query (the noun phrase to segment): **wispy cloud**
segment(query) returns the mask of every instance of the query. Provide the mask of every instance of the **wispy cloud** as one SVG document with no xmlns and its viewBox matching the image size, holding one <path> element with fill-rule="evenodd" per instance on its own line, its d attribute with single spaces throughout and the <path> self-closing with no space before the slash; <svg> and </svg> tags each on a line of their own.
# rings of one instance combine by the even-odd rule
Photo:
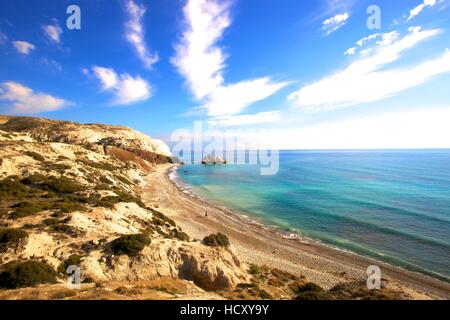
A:
<svg viewBox="0 0 450 320">
<path fill-rule="evenodd" d="M 55 22 L 53 25 L 44 25 L 42 28 L 46 36 L 50 41 L 55 43 L 58 44 L 61 42 L 61 35 L 63 32 L 63 31 L 60 27 L 56 21 Z"/>
<path fill-rule="evenodd" d="M 224 31 L 231 25 L 230 9 L 231 1 L 201 0 L 189 0 L 184 8 L 185 26 L 181 39 L 175 46 L 176 54 L 171 60 L 176 69 L 186 80 L 188 86 L 198 100 L 203 102 L 202 108 L 207 110 L 209 116 L 216 117 L 236 115 L 252 104 L 272 95 L 287 84 L 286 82 L 277 82 L 268 77 L 246 80 L 233 84 L 225 84 L 223 73 L 227 56 L 218 45 L 218 41 L 222 39 Z"/>
<path fill-rule="evenodd" d="M 208 109 L 209 116 L 220 116 L 237 114 L 241 112 L 251 104 L 257 101 L 263 100 L 272 95 L 287 84 L 283 82 L 279 83 L 272 82 L 270 78 L 266 77 L 252 80 L 243 81 L 233 84 L 216 88 L 208 97 L 204 106 Z"/>
<path fill-rule="evenodd" d="M 30 88 L 16 82 L 10 81 L 5 81 L 0 86 L 0 101 L 5 101 L 11 103 L 6 105 L 10 112 L 24 114 L 34 114 L 58 110 L 70 104 L 69 102 L 59 98 L 54 97 L 48 94 L 35 92 Z"/>
<path fill-rule="evenodd" d="M 46 58 L 42 58 L 41 60 L 42 64 L 46 66 L 47 67 L 53 68 L 55 70 L 59 72 L 61 72 L 63 69 L 62 65 L 56 61 L 51 59 Z"/>
<path fill-rule="evenodd" d="M 407 19 L 408 22 L 418 15 L 426 8 L 435 6 L 438 2 L 437 0 L 423 0 L 423 2 L 411 10 Z"/>
<path fill-rule="evenodd" d="M 229 127 L 234 126 L 239 126 L 253 124 L 273 123 L 281 120 L 281 116 L 280 111 L 270 111 L 268 112 L 262 112 L 254 114 L 247 114 L 231 116 L 217 117 L 212 120 L 208 122 L 210 126 Z"/>
<path fill-rule="evenodd" d="M 126 0 L 126 10 L 129 18 L 125 26 L 126 31 L 125 32 L 126 39 L 131 43 L 135 50 L 138 56 L 143 63 L 146 68 L 150 68 L 159 60 L 158 53 L 151 53 L 148 49 L 145 40 L 145 31 L 144 26 L 142 21 L 147 9 L 144 5 L 138 4 L 132 0 Z"/>
<path fill-rule="evenodd" d="M 346 69 L 337 72 L 314 83 L 305 86 L 291 94 L 288 98 L 295 106 L 305 108 L 334 108 L 353 105 L 366 102 L 373 102 L 396 94 L 400 92 L 423 83 L 432 77 L 450 71 L 450 52 L 447 51 L 437 58 L 426 61 L 421 64 L 401 69 L 386 69 L 386 65 L 398 60 L 403 52 L 415 46 L 425 40 L 435 36 L 442 31 L 435 29 L 422 31 L 420 27 L 410 28 L 406 36 L 386 46 L 380 44 L 373 49 L 373 53 L 367 57 L 362 57 L 349 65 Z"/>
<path fill-rule="evenodd" d="M 345 25 L 350 16 L 349 12 L 345 12 L 343 13 L 337 14 L 323 21 L 322 26 L 322 30 L 328 35 L 336 31 Z"/>
<path fill-rule="evenodd" d="M 353 47 L 348 49 L 345 53 L 347 55 L 353 55 L 357 53 L 358 49 L 361 49 L 370 44 L 373 44 L 374 40 L 378 47 L 387 46 L 391 44 L 400 37 L 400 33 L 397 31 L 391 31 L 393 32 L 381 33 L 376 33 L 363 38 L 356 42 L 356 45 Z M 372 48 L 360 50 L 361 54 L 365 55 L 372 51 L 373 47 Z"/>
<path fill-rule="evenodd" d="M 27 55 L 33 50 L 36 48 L 34 44 L 24 41 L 13 41 L 12 43 L 15 49 L 21 54 Z"/>
<path fill-rule="evenodd" d="M 112 104 L 115 105 L 126 105 L 147 100 L 153 96 L 153 89 L 150 84 L 139 76 L 133 77 L 128 74 L 118 74 L 114 69 L 97 66 L 93 66 L 92 71 L 93 75 L 99 80 L 103 91 L 109 92 L 113 93 L 114 97 Z M 83 69 L 85 74 L 89 74 L 89 70 Z"/>
</svg>

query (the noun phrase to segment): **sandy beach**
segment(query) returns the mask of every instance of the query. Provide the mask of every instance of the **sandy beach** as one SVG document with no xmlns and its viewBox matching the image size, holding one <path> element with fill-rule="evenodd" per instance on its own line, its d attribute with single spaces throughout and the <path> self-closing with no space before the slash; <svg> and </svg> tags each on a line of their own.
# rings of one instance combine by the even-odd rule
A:
<svg viewBox="0 0 450 320">
<path fill-rule="evenodd" d="M 310 239 L 295 237 L 274 228 L 257 223 L 236 212 L 219 206 L 200 198 L 177 184 L 173 180 L 175 165 L 166 164 L 157 166 L 146 178 L 146 182 L 142 192 L 142 196 L 147 205 L 159 209 L 172 218 L 194 239 L 200 239 L 212 233 L 222 232 L 229 237 L 232 245 L 243 261 L 280 269 L 299 275 L 303 275 L 309 280 L 315 282 L 328 289 L 340 283 L 348 281 L 365 281 L 367 267 L 374 264 L 381 268 L 383 283 L 400 288 L 416 299 L 450 299 L 450 284 L 441 281 L 427 276 L 412 272 L 378 261 L 348 252 L 339 250 Z"/>
</svg>

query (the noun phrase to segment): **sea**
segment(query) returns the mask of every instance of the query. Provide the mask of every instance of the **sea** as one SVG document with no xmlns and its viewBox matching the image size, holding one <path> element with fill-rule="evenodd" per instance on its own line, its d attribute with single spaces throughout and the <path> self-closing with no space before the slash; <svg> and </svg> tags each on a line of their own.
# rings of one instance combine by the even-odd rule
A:
<svg viewBox="0 0 450 320">
<path fill-rule="evenodd" d="M 374 258 L 406 269 L 435 277 L 450 282 L 450 149 L 434 150 L 361 150 L 281 151 L 279 155 L 279 169 L 277 174 L 269 176 L 261 175 L 260 165 L 239 164 L 215 165 L 188 164 L 178 168 L 178 178 L 197 195 L 217 204 L 231 208 L 261 223 L 313 239 L 334 247 Z"/>
</svg>

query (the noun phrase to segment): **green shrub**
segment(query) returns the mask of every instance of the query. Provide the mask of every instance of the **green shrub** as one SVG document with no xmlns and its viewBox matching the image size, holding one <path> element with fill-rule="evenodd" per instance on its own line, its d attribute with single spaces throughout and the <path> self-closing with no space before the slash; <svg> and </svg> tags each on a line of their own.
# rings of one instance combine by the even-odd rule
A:
<svg viewBox="0 0 450 320">
<path fill-rule="evenodd" d="M 46 191 L 50 191 L 54 192 L 58 194 L 69 194 L 77 192 L 84 190 L 84 187 L 76 182 L 70 179 L 63 177 L 56 178 L 56 177 L 51 176 L 41 183 L 42 189 Z"/>
<path fill-rule="evenodd" d="M 62 224 L 56 224 L 50 226 L 50 229 L 52 232 L 65 234 L 72 237 L 77 237 L 79 234 L 78 230 L 68 225 Z"/>
<path fill-rule="evenodd" d="M 253 264 L 251 264 L 248 271 L 251 275 L 258 275 L 262 273 L 262 268 L 260 266 Z"/>
<path fill-rule="evenodd" d="M 221 233 L 216 233 L 218 234 L 212 234 L 208 236 L 203 239 L 203 244 L 214 247 L 228 247 L 230 244 L 229 240 L 227 236 Z"/>
<path fill-rule="evenodd" d="M 109 171 L 113 171 L 117 169 L 117 167 L 111 164 L 104 162 L 97 162 L 89 160 L 81 159 L 77 161 L 85 165 L 89 166 L 93 168 L 105 170 Z"/>
<path fill-rule="evenodd" d="M 9 248 L 17 248 L 18 245 L 26 239 L 28 238 L 28 234 L 24 231 L 19 229 L 6 228 L 2 228 L 1 230 L 0 228 L 0 252 L 4 252 Z"/>
<path fill-rule="evenodd" d="M 81 261 L 82 257 L 78 255 L 75 254 L 70 256 L 65 261 L 60 264 L 58 268 L 58 272 L 61 273 L 66 274 L 67 270 L 68 267 L 73 265 L 76 266 L 80 266 Z"/>
<path fill-rule="evenodd" d="M 171 232 L 171 236 L 178 239 L 182 241 L 188 242 L 190 241 L 190 237 L 184 232 L 180 231 L 177 229 L 173 229 Z"/>
<path fill-rule="evenodd" d="M 43 220 L 42 223 L 47 226 L 50 226 L 55 225 L 61 223 L 61 220 L 60 220 L 56 218 L 50 218 Z"/>
<path fill-rule="evenodd" d="M 58 210 L 63 213 L 69 213 L 77 211 L 85 211 L 86 207 L 80 203 L 76 201 L 77 200 L 73 201 L 66 199 L 59 199 L 53 203 L 53 207 L 51 207 L 55 210 Z"/>
<path fill-rule="evenodd" d="M 112 241 L 111 244 L 111 248 L 114 254 L 121 255 L 127 255 L 132 257 L 138 255 L 145 247 L 147 245 L 151 244 L 151 239 L 147 235 L 141 234 L 135 234 L 133 235 L 123 235 L 119 238 Z"/>
<path fill-rule="evenodd" d="M 153 218 L 155 221 L 155 218 L 163 221 L 174 227 L 176 227 L 176 225 L 175 221 L 174 221 L 163 214 L 162 213 L 152 209 L 151 211 L 154 218 Z"/>
<path fill-rule="evenodd" d="M 45 167 L 46 169 L 58 171 L 60 173 L 64 173 L 66 170 L 71 169 L 71 166 L 66 164 L 60 163 L 46 163 Z"/>
<path fill-rule="evenodd" d="M 20 182 L 26 185 L 36 185 L 47 179 L 47 177 L 41 174 L 37 173 L 38 174 L 33 174 L 23 178 Z"/>
<path fill-rule="evenodd" d="M 38 161 L 44 161 L 45 159 L 42 155 L 36 152 L 30 151 L 28 151 L 24 153 L 26 154 L 26 155 L 33 158 L 34 159 Z"/>
<path fill-rule="evenodd" d="M 294 292 L 295 299 L 298 300 L 328 300 L 330 297 L 327 292 L 325 292 L 323 288 L 322 288 L 316 284 L 311 282 L 307 282 L 309 283 L 298 285 L 300 284 L 293 284 L 288 287 Z"/>
<path fill-rule="evenodd" d="M 69 194 L 78 192 L 84 190 L 84 186 L 75 181 L 62 176 L 58 178 L 54 176 L 46 176 L 39 174 L 33 174 L 21 180 L 22 184 L 31 185 L 41 189 L 45 191 L 53 192 L 60 195 L 63 194 Z"/>
<path fill-rule="evenodd" d="M 2 199 L 14 197 L 15 198 L 22 198 L 26 196 L 30 191 L 27 187 L 19 181 L 18 180 L 16 176 L 12 176 L 4 179 L 0 181 L 0 198 Z"/>
<path fill-rule="evenodd" d="M 34 287 L 40 284 L 55 283 L 57 274 L 55 270 L 46 263 L 31 260 L 23 262 L 18 261 L 6 264 L 1 268 L 0 275 L 0 288 L 11 289 L 29 287 Z"/>
<path fill-rule="evenodd" d="M 51 207 L 49 202 L 45 201 L 29 202 L 31 201 L 26 201 L 13 205 L 11 208 L 15 210 L 10 215 L 12 219 L 17 219 L 27 217 L 43 211 L 49 210 Z"/>
<path fill-rule="evenodd" d="M 145 204 L 143 203 L 141 199 L 128 193 L 118 190 L 114 190 L 114 191 L 119 199 L 119 202 L 130 203 L 135 203 L 139 206 L 143 208 L 146 208 Z"/>
<path fill-rule="evenodd" d="M 257 293 L 260 298 L 264 300 L 273 300 L 273 296 L 269 293 L 266 291 L 262 289 L 258 289 L 260 290 L 257 290 Z"/>
<path fill-rule="evenodd" d="M 314 283 L 310 282 L 307 283 L 302 285 L 296 285 L 292 287 L 291 286 L 291 290 L 295 293 L 308 292 L 320 292 L 324 291 L 321 287 Z"/>
</svg>

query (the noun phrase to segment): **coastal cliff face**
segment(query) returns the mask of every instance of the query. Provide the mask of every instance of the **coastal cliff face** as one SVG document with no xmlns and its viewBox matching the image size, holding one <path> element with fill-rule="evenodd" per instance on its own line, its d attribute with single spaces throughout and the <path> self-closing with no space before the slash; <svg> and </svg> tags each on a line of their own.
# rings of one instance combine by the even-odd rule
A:
<svg viewBox="0 0 450 320">
<path fill-rule="evenodd" d="M 208 243 L 199 239 L 192 239 L 172 220 L 159 211 L 156 206 L 149 207 L 141 197 L 142 186 L 148 173 L 158 165 L 170 161 L 170 149 L 162 142 L 151 138 L 129 128 L 96 124 L 88 125 L 37 118 L 0 116 L 0 299 L 101 299 L 207 299 L 228 298 L 232 299 L 349 298 L 373 296 L 360 288 L 362 284 L 351 284 L 331 292 L 325 292 L 302 277 L 262 266 L 250 265 L 241 261 L 235 251 L 222 234 Z M 67 267 L 79 265 L 82 285 L 76 290 L 67 288 Z M 378 293 L 378 298 L 404 298 L 399 292 Z"/>
<path fill-rule="evenodd" d="M 154 139 L 127 127 L 97 124 L 81 124 L 72 122 L 51 120 L 42 118 L 0 116 L 0 130 L 8 132 L 14 132 L 22 134 L 32 139 L 37 142 L 56 142 L 86 146 L 93 148 L 106 147 L 116 147 L 133 153 L 148 161 L 155 163 L 164 163 L 170 161 L 171 153 L 169 147 L 161 140 Z"/>
</svg>

